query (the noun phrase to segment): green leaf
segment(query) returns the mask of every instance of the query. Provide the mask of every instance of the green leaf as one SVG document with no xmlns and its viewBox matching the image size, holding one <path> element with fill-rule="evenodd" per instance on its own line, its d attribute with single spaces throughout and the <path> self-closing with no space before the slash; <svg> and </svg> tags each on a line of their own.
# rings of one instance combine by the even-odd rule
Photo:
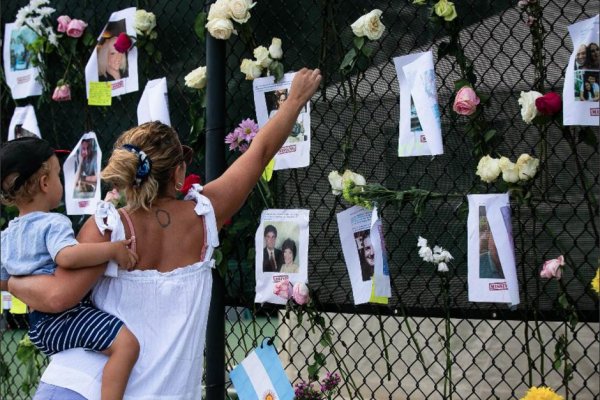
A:
<svg viewBox="0 0 600 400">
<path fill-rule="evenodd" d="M 486 143 L 490 142 L 495 136 L 496 135 L 496 131 L 495 129 L 491 129 L 484 133 L 484 134 L 483 138 Z"/>
<path fill-rule="evenodd" d="M 460 80 L 455 81 L 455 91 L 457 91 L 463 87 L 468 86 L 470 86 L 470 82 L 468 80 L 462 79 L 458 79 Z"/>
<path fill-rule="evenodd" d="M 584 128 L 579 131 L 579 142 L 581 142 L 590 146 L 595 150 L 598 146 L 598 136 L 596 131 L 595 133 L 592 129 L 588 128 Z"/>
<path fill-rule="evenodd" d="M 340 66 L 340 70 L 344 72 L 348 72 L 351 70 L 354 63 L 356 59 L 357 54 L 356 49 L 352 48 L 346 54 Z"/>
<path fill-rule="evenodd" d="M 82 38 L 82 43 L 86 46 L 88 47 L 93 45 L 97 42 L 96 41 L 93 35 L 87 30 L 86 30 Z"/>
<path fill-rule="evenodd" d="M 309 378 L 309 379 L 316 380 L 318 379 L 318 374 L 320 367 L 320 366 L 316 364 L 312 364 L 307 367 Z"/>
<path fill-rule="evenodd" d="M 363 46 L 365 41 L 364 37 L 357 37 L 355 36 L 353 40 L 354 47 L 358 50 L 362 50 L 361 49 Z"/>
<path fill-rule="evenodd" d="M 161 52 L 157 50 L 153 55 L 153 59 L 155 63 L 160 64 L 162 60 L 162 54 Z"/>
<path fill-rule="evenodd" d="M 205 38 L 205 27 L 207 19 L 207 13 L 205 12 L 202 12 L 198 13 L 195 19 L 194 26 L 194 32 L 201 42 L 204 42 Z"/>
<path fill-rule="evenodd" d="M 565 310 L 567 310 L 568 309 L 570 305 L 567 297 L 565 293 L 561 293 L 558 299 L 558 301 L 561 307 Z"/>
<path fill-rule="evenodd" d="M 152 56 L 155 50 L 155 47 L 153 43 L 151 42 L 146 42 L 145 47 L 144 45 L 144 49 L 148 54 L 148 55 Z"/>
<path fill-rule="evenodd" d="M 326 358 L 324 354 L 316 351 L 314 355 L 315 363 L 321 366 L 325 366 L 326 364 Z"/>
<path fill-rule="evenodd" d="M 370 58 L 374 51 L 372 47 L 368 46 L 364 46 L 361 51 L 363 55 L 367 57 L 368 58 Z"/>
<path fill-rule="evenodd" d="M 331 335 L 329 331 L 329 329 L 325 329 L 325 330 L 322 334 L 320 342 L 320 344 L 324 347 L 333 345 Z"/>
<path fill-rule="evenodd" d="M 275 78 L 275 82 L 279 82 L 283 77 L 284 73 L 284 68 L 282 63 L 278 61 L 273 61 L 269 66 L 269 70 L 274 77 Z"/>
<path fill-rule="evenodd" d="M 215 249 L 213 256 L 217 265 L 221 263 L 223 259 L 223 254 L 221 250 L 222 249 Z"/>
<path fill-rule="evenodd" d="M 357 70 L 362 71 L 366 71 L 368 68 L 370 64 L 370 59 L 366 57 L 361 54 L 360 53 L 357 57 L 356 62 L 356 66 Z"/>
</svg>

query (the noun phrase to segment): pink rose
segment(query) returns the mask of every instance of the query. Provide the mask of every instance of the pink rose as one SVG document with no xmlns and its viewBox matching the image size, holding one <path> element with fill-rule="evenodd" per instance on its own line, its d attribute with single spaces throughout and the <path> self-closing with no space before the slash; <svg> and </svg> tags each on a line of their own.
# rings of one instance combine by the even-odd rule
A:
<svg viewBox="0 0 600 400">
<path fill-rule="evenodd" d="M 67 84 L 63 84 L 65 85 L 60 85 L 56 87 L 54 91 L 52 96 L 52 100 L 59 102 L 62 101 L 67 101 L 71 100 L 70 86 Z"/>
<path fill-rule="evenodd" d="M 78 38 L 82 36 L 83 32 L 87 26 L 87 25 L 88 24 L 81 20 L 76 19 L 72 19 L 68 24 L 66 32 L 68 37 Z"/>
<path fill-rule="evenodd" d="M 541 277 L 548 279 L 552 278 L 561 279 L 562 268 L 560 267 L 564 266 L 564 258 L 562 255 L 555 259 L 545 261 L 542 267 L 542 270 L 540 274 Z"/>
<path fill-rule="evenodd" d="M 467 116 L 473 114 L 476 110 L 477 106 L 480 102 L 480 100 L 475 92 L 472 88 L 468 86 L 464 86 L 458 91 L 454 101 L 453 110 L 458 114 Z"/>
<path fill-rule="evenodd" d="M 292 297 L 292 287 L 288 279 L 287 278 L 282 280 L 275 283 L 274 286 L 273 293 L 278 296 L 286 300 Z"/>
<path fill-rule="evenodd" d="M 66 32 L 68 28 L 68 24 L 71 22 L 71 18 L 69 16 L 63 15 L 57 18 L 58 25 L 57 30 L 59 32 Z"/>
<path fill-rule="evenodd" d="M 292 296 L 295 302 L 300 305 L 303 305 L 307 303 L 309 299 L 309 292 L 308 288 L 306 284 L 302 282 L 299 282 L 293 285 Z"/>
<path fill-rule="evenodd" d="M 129 37 L 126 33 L 122 32 L 123 33 L 120 33 L 116 40 L 114 44 L 114 48 L 120 53 L 125 53 L 131 48 L 133 43 Z"/>
</svg>

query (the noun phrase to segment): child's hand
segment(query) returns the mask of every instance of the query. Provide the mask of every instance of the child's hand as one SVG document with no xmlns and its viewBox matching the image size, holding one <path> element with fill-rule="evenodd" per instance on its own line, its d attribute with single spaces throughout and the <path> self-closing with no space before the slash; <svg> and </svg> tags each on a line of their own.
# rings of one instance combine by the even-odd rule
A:
<svg viewBox="0 0 600 400">
<path fill-rule="evenodd" d="M 134 268 L 137 262 L 138 258 L 137 254 L 129 249 L 129 245 L 136 239 L 134 238 L 115 242 L 116 248 L 113 258 L 121 267 L 130 270 Z"/>
</svg>

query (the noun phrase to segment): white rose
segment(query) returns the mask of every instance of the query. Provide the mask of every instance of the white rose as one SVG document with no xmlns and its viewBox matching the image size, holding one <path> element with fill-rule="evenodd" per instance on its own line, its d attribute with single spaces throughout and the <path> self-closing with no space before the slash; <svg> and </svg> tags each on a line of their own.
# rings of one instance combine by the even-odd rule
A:
<svg viewBox="0 0 600 400">
<path fill-rule="evenodd" d="M 229 0 L 218 0 L 210 6 L 209 11 L 207 18 L 208 21 L 224 19 L 231 19 L 231 11 L 229 3 Z"/>
<path fill-rule="evenodd" d="M 235 22 L 242 24 L 248 21 L 251 17 L 249 10 L 257 3 L 254 3 L 250 0 L 229 0 L 229 5 L 231 17 Z"/>
<path fill-rule="evenodd" d="M 518 102 L 521 106 L 521 115 L 523 120 L 529 125 L 537 115 L 539 115 L 538 111 L 535 105 L 535 100 L 540 97 L 542 97 L 541 93 L 534 91 L 524 92 L 522 91 L 518 100 Z"/>
<path fill-rule="evenodd" d="M 262 66 L 260 67 L 266 68 L 271 64 L 272 60 L 269 56 L 269 51 L 266 47 L 262 46 L 258 46 L 260 47 L 255 48 L 253 52 L 254 57 L 256 58 L 256 62 Z"/>
<path fill-rule="evenodd" d="M 438 271 L 441 272 L 447 272 L 450 270 L 445 262 L 442 262 L 438 264 Z"/>
<path fill-rule="evenodd" d="M 536 174 L 540 163 L 539 159 L 532 157 L 528 154 L 522 154 L 518 159 L 516 163 L 518 170 L 519 179 L 524 180 L 528 180 L 533 178 Z"/>
<path fill-rule="evenodd" d="M 366 181 L 364 177 L 362 175 L 355 173 L 350 170 L 346 170 L 343 175 L 342 177 L 344 184 L 348 182 L 352 182 L 353 184 L 357 186 L 361 186 L 366 185 Z"/>
<path fill-rule="evenodd" d="M 248 59 L 243 59 L 240 67 L 240 71 L 246 75 L 246 80 L 252 80 L 257 78 L 261 76 L 262 70 L 260 64 L 252 60 Z"/>
<path fill-rule="evenodd" d="M 476 174 L 485 182 L 490 183 L 496 180 L 500 174 L 501 170 L 499 164 L 499 160 L 486 155 L 480 159 L 477 168 Z"/>
<path fill-rule="evenodd" d="M 138 35 L 148 35 L 156 26 L 156 19 L 155 14 L 146 11 L 142 9 L 138 9 L 140 10 L 136 10 L 134 22 L 134 28 Z"/>
<path fill-rule="evenodd" d="M 502 173 L 502 177 L 505 182 L 511 183 L 515 183 L 519 180 L 518 171 L 518 167 L 506 157 L 501 157 L 498 163 Z"/>
<path fill-rule="evenodd" d="M 196 89 L 203 89 L 206 85 L 207 81 L 206 68 L 204 65 L 193 70 L 185 76 L 185 85 L 191 88 Z"/>
<path fill-rule="evenodd" d="M 375 9 L 370 12 L 362 16 L 351 25 L 352 30 L 355 35 L 359 37 L 367 36 L 368 39 L 372 40 L 376 40 L 380 38 L 384 31 L 385 27 L 382 23 L 380 17 L 382 15 L 382 11 L 378 9 Z"/>
<path fill-rule="evenodd" d="M 343 181 L 342 177 L 339 173 L 338 171 L 331 171 L 328 176 L 328 179 L 332 189 L 332 193 L 335 195 L 339 195 L 342 193 L 343 187 Z"/>
<path fill-rule="evenodd" d="M 236 33 L 233 27 L 233 23 L 228 19 L 220 19 L 216 18 L 218 19 L 209 20 L 206 27 L 210 34 L 216 39 L 225 40 L 229 39 L 232 33 Z"/>
<path fill-rule="evenodd" d="M 281 39 L 277 38 L 274 37 L 271 44 L 268 49 L 271 58 L 274 59 L 281 59 L 283 54 L 282 47 L 282 43 Z"/>
</svg>

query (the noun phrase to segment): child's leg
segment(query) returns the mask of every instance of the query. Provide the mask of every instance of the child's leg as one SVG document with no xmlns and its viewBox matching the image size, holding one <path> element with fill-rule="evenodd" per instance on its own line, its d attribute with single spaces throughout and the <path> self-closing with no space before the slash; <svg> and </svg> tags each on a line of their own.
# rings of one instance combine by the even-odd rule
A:
<svg viewBox="0 0 600 400">
<path fill-rule="evenodd" d="M 101 396 L 102 400 L 109 400 L 122 399 L 127 385 L 130 374 L 137 359 L 139 354 L 139 344 L 136 338 L 130 330 L 124 325 L 120 330 L 115 339 L 109 348 L 102 352 L 110 357 L 109 358 L 103 370 L 102 385 Z"/>
</svg>

